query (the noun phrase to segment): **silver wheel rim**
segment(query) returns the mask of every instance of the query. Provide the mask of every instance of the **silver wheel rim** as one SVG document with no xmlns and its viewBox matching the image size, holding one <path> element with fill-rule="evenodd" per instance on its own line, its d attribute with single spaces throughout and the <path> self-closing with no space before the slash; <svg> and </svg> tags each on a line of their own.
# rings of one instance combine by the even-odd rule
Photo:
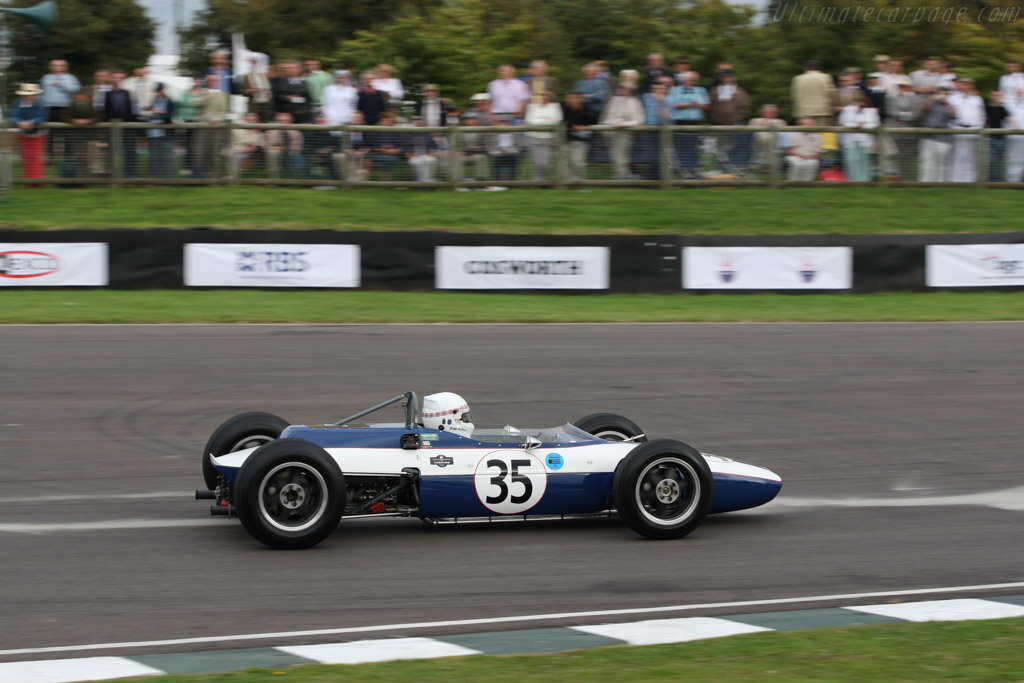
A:
<svg viewBox="0 0 1024 683">
<path fill-rule="evenodd" d="M 697 472 L 691 464 L 679 457 L 662 457 L 648 464 L 639 475 L 634 493 L 640 513 L 652 523 L 661 526 L 674 526 L 688 519 L 695 511 L 699 502 L 701 491 L 701 484 Z"/>
<path fill-rule="evenodd" d="M 245 437 L 239 440 L 225 452 L 233 452 L 257 447 L 269 442 L 274 441 L 275 437 L 264 434 L 258 434 Z"/>
<path fill-rule="evenodd" d="M 603 440 L 616 441 L 627 441 L 630 437 L 624 433 L 613 429 L 607 429 L 593 435 Z"/>
<path fill-rule="evenodd" d="M 329 496 L 325 479 L 317 469 L 301 462 L 288 462 L 275 467 L 266 474 L 261 482 L 257 492 L 260 514 L 266 522 L 275 528 L 290 533 L 303 531 L 316 523 L 325 513 Z"/>
</svg>

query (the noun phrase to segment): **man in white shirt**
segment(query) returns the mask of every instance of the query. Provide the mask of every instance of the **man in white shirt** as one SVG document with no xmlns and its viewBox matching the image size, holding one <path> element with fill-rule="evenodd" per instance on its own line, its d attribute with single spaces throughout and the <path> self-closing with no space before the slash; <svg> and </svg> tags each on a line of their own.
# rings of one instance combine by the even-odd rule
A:
<svg viewBox="0 0 1024 683">
<path fill-rule="evenodd" d="M 1006 181 L 1011 182 L 1024 182 L 1024 135 L 1006 135 Z M 1003 124 L 1004 128 L 1012 130 L 1024 130 L 1024 100 L 1020 99 L 1012 103 L 1003 102 L 1008 115 Z"/>
<path fill-rule="evenodd" d="M 915 71 L 910 74 L 914 92 L 921 96 L 930 96 L 937 91 L 942 81 L 942 75 L 939 69 L 939 60 L 933 57 L 925 60 L 921 69 Z"/>
<path fill-rule="evenodd" d="M 789 169 L 787 179 L 793 181 L 814 181 L 817 177 L 817 173 L 820 162 L 819 157 L 824 152 L 821 134 L 808 132 L 795 132 L 786 135 L 786 160 Z M 810 127 L 817 124 L 812 117 L 804 117 L 798 120 L 798 125 Z"/>
<path fill-rule="evenodd" d="M 961 78 L 957 80 L 957 91 L 949 96 L 948 101 L 957 116 L 950 123 L 950 128 L 967 129 L 983 129 L 986 119 L 985 103 L 978 93 L 973 80 L 968 78 Z M 951 178 L 951 182 L 977 182 L 977 153 L 978 135 L 955 135 L 953 141 L 953 152 Z"/>
<path fill-rule="evenodd" d="M 358 92 L 351 84 L 351 73 L 346 70 L 339 70 L 334 72 L 334 82 L 323 90 L 322 97 L 322 108 L 327 124 L 332 126 L 345 125 L 349 123 L 352 117 L 352 113 L 356 110 L 358 101 Z M 335 130 L 332 134 L 339 134 Z"/>
<path fill-rule="evenodd" d="M 515 68 L 510 65 L 501 65 L 498 69 L 498 78 L 488 84 L 487 93 L 490 97 L 491 106 L 490 110 L 494 115 L 508 114 L 518 117 L 522 117 L 527 104 L 532 99 L 528 86 L 522 81 L 515 78 Z"/>
<path fill-rule="evenodd" d="M 1007 72 L 1000 77 L 998 90 L 1003 93 L 1004 105 L 1008 107 L 1024 101 L 1024 74 L 1021 69 L 1021 63 L 1015 59 L 1008 59 L 1006 63 Z"/>
<path fill-rule="evenodd" d="M 128 92 L 132 103 L 132 112 L 137 116 L 142 115 L 151 105 L 155 92 L 156 79 L 151 78 L 144 66 L 134 69 L 132 77 L 125 79 L 120 86 Z"/>
</svg>

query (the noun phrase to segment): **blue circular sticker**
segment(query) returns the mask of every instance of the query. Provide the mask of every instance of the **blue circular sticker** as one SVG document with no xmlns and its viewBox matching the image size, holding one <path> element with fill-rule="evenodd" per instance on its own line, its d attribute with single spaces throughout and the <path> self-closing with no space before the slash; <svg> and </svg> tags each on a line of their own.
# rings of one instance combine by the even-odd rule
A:
<svg viewBox="0 0 1024 683">
<path fill-rule="evenodd" d="M 545 459 L 546 465 L 552 470 L 558 470 L 562 468 L 564 464 L 564 459 L 560 454 L 554 453 L 549 453 Z"/>
</svg>

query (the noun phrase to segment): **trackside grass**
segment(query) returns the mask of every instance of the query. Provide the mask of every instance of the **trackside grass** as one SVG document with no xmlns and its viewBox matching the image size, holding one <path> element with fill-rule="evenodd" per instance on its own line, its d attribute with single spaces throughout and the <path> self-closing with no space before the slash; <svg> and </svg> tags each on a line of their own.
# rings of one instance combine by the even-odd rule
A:
<svg viewBox="0 0 1024 683">
<path fill-rule="evenodd" d="M 595 187 L 587 191 L 515 189 L 504 192 L 468 192 L 371 189 L 332 191 L 278 187 L 44 188 L 15 188 L 8 202 L 0 204 L 0 227 L 34 230 L 212 226 L 224 229 L 438 230 L 469 233 L 564 234 L 692 234 L 719 235 L 947 233 L 991 233 L 1020 231 L 1024 192 L 970 187 L 950 188 L 685 188 L 663 191 Z"/>
<path fill-rule="evenodd" d="M 548 295 L 433 292 L 197 290 L 118 291 L 114 290 L 0 290 L 0 323 L 475 323 L 498 322 L 548 323 L 563 322 L 682 322 L 979 321 L 1024 320 L 1024 292 L 970 292 L 892 293 L 865 295 Z"/>
<path fill-rule="evenodd" d="M 585 681 L 591 683 L 706 681 L 717 683 L 757 681 L 1021 681 L 1020 645 L 1024 642 L 1024 618 L 972 622 L 910 623 L 792 632 L 770 632 L 680 644 L 642 647 L 610 647 L 547 655 L 479 656 L 347 666 L 306 665 L 282 669 L 255 669 L 233 674 L 160 677 L 166 683 L 319 683 L 344 681 L 377 682 L 414 681 L 418 682 L 483 681 L 501 683 Z"/>
</svg>

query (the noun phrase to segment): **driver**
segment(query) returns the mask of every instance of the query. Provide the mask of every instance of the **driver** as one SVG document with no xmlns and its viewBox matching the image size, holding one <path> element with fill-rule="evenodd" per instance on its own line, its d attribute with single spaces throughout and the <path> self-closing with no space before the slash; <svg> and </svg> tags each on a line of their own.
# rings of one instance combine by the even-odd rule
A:
<svg viewBox="0 0 1024 683">
<path fill-rule="evenodd" d="M 466 401 L 459 395 L 448 391 L 424 396 L 422 415 L 423 427 L 452 432 L 465 437 L 471 437 L 474 430 L 471 411 Z"/>
</svg>

